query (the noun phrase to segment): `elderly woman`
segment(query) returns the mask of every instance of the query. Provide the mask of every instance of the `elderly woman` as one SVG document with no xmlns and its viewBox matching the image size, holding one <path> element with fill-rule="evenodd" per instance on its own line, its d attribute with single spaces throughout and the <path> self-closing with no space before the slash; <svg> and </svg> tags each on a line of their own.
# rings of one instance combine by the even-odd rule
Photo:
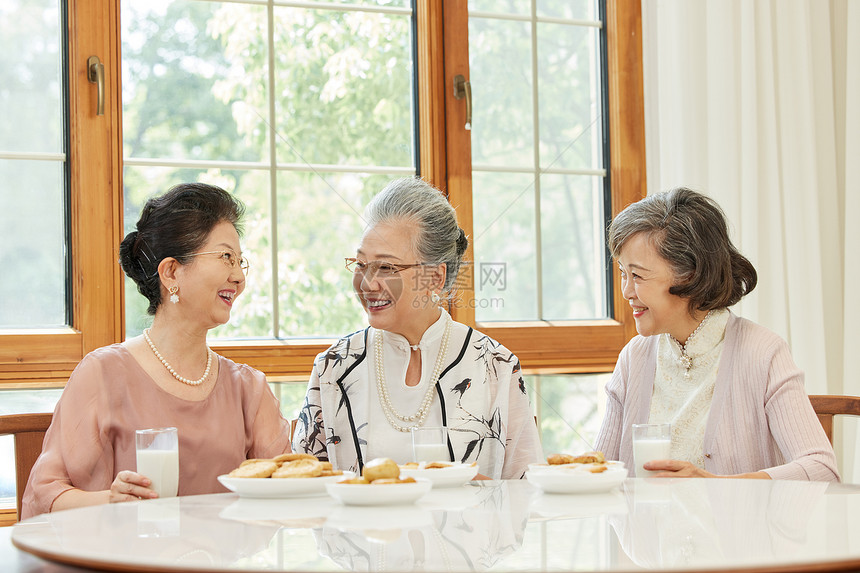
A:
<svg viewBox="0 0 860 573">
<path fill-rule="evenodd" d="M 353 274 L 353 288 L 371 323 L 368 328 L 342 338 L 316 359 L 293 440 L 293 448 L 330 460 L 337 469 L 360 471 L 366 461 L 383 456 L 402 464 L 412 459 L 411 427 L 443 426 L 448 428 L 448 460 L 478 463 L 480 475 L 492 478 L 521 478 L 529 465 L 543 457 L 518 358 L 498 342 L 454 320 L 439 304 L 453 286 L 468 242 L 458 225 L 454 211 L 441 192 L 419 179 L 394 180 L 370 202 L 363 217 L 367 225 L 354 258 L 347 259 L 347 267 Z"/>
<path fill-rule="evenodd" d="M 834 452 L 820 425 L 804 390 L 803 374 L 794 363 L 784 340 L 761 326 L 737 316 L 728 309 L 754 288 L 758 279 L 753 265 L 735 249 L 729 238 L 724 213 L 712 199 L 688 189 L 680 188 L 645 198 L 622 211 L 609 226 L 609 247 L 621 271 L 622 293 L 631 306 L 638 333 L 622 351 L 607 389 L 607 412 L 595 446 L 611 458 L 623 460 L 633 470 L 631 426 L 638 423 L 671 423 L 671 459 L 647 462 L 644 469 L 661 472 L 656 477 L 730 477 L 832 481 L 839 479 Z"/>
<path fill-rule="evenodd" d="M 289 424 L 280 414 L 279 405 L 261 372 L 216 355 L 206 344 L 207 331 L 228 321 L 236 299 L 244 290 L 247 265 L 239 244 L 239 222 L 245 208 L 223 189 L 203 184 L 183 184 L 146 203 L 135 229 L 120 244 L 120 264 L 148 301 L 153 324 L 141 336 L 90 352 L 74 370 L 57 405 L 39 458 L 34 466 L 23 499 L 22 517 L 78 506 L 157 497 L 149 477 L 136 473 L 135 430 L 174 425 L 179 431 L 179 496 L 225 491 L 215 477 L 237 467 L 245 458 L 270 457 L 289 451 Z"/>
</svg>

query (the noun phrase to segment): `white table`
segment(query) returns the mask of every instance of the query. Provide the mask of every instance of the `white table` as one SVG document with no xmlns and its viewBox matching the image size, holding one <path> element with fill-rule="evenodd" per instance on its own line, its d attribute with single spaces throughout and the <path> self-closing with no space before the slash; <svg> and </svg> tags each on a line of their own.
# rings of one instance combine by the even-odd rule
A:
<svg viewBox="0 0 860 573">
<path fill-rule="evenodd" d="M 78 571 L 67 564 L 107 570 L 134 571 L 469 571 L 490 569 L 503 572 L 596 570 L 609 571 L 641 570 L 848 571 L 860 571 L 860 487 L 766 480 L 628 479 L 620 491 L 586 495 L 543 494 L 525 481 L 474 482 L 461 488 L 434 490 L 414 506 L 346 507 L 327 497 L 275 500 L 242 499 L 231 493 L 80 508 L 33 518 L 15 526 L 10 539 L 20 550 L 10 546 L 8 532 L 0 533 L 1 570 L 17 573 L 64 573 Z"/>
</svg>

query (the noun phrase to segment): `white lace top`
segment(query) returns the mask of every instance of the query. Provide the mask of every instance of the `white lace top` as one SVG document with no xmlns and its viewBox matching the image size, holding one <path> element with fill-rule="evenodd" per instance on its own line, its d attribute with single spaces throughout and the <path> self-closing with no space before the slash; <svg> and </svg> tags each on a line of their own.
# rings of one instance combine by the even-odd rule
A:
<svg viewBox="0 0 860 573">
<path fill-rule="evenodd" d="M 704 468 L 704 432 L 710 410 L 729 314 L 727 309 L 711 311 L 704 325 L 687 341 L 686 352 L 693 362 L 687 377 L 681 361 L 680 345 L 668 334 L 659 334 L 656 371 L 648 423 L 672 423 L 671 458 L 690 462 L 700 468 Z"/>
</svg>

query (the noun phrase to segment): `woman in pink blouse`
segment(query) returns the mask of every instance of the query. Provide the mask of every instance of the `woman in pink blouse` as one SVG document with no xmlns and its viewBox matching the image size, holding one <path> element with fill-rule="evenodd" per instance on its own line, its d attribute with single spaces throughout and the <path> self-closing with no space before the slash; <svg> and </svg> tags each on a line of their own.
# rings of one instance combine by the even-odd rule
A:
<svg viewBox="0 0 860 573">
<path fill-rule="evenodd" d="M 217 355 L 206 345 L 207 331 L 228 321 L 234 301 L 244 291 L 247 265 L 239 244 L 240 220 L 245 207 L 226 191 L 206 184 L 179 184 L 163 195 L 147 201 L 135 229 L 120 244 L 120 264 L 148 301 L 153 324 L 141 336 L 90 352 L 74 370 L 57 405 L 40 456 L 32 470 L 23 500 L 22 518 L 71 507 L 158 497 L 148 476 L 136 473 L 135 430 L 171 426 L 179 429 L 179 496 L 225 491 L 215 477 L 234 468 L 247 458 L 270 457 L 289 451 L 289 423 L 280 414 L 279 405 L 261 372 Z"/>
<path fill-rule="evenodd" d="M 835 455 L 805 393 L 803 374 L 794 363 L 785 340 L 761 326 L 737 316 L 728 309 L 754 288 L 758 279 L 753 265 L 735 249 L 729 238 L 724 213 L 712 199 L 688 189 L 680 188 L 648 197 L 628 207 L 613 220 L 609 230 L 609 247 L 621 271 L 622 293 L 631 306 L 638 334 L 623 348 L 607 389 L 607 412 L 595 446 L 609 458 L 625 461 L 633 476 L 632 425 L 644 423 L 672 423 L 670 459 L 646 463 L 644 469 L 659 472 L 656 477 L 732 477 L 831 481 L 839 479 Z"/>
</svg>

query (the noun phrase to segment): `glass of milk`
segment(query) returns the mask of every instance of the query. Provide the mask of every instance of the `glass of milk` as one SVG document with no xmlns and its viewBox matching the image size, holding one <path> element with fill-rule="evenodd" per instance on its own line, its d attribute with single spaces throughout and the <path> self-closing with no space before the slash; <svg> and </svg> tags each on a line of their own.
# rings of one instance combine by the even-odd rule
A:
<svg viewBox="0 0 860 573">
<path fill-rule="evenodd" d="M 670 459 L 671 429 L 671 424 L 632 424 L 633 435 L 632 439 L 635 470 L 636 477 L 647 477 L 660 472 L 648 471 L 643 468 L 644 463 L 655 460 Z"/>
<path fill-rule="evenodd" d="M 152 482 L 150 488 L 158 494 L 159 498 L 172 497 L 177 496 L 179 467 L 178 460 L 178 431 L 174 426 L 165 428 L 145 429 L 136 431 L 136 449 L 137 473 L 149 478 Z"/>
<path fill-rule="evenodd" d="M 451 461 L 447 443 L 447 427 L 414 427 L 411 429 L 413 449 L 413 461 L 418 462 L 431 462 L 440 461 L 449 462 Z"/>
</svg>

